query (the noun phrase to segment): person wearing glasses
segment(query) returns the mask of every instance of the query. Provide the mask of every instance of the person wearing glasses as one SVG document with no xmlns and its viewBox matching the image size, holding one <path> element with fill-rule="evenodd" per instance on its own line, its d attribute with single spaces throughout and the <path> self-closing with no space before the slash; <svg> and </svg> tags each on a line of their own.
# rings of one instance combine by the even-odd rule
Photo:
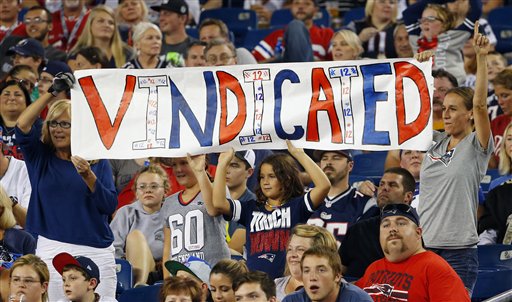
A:
<svg viewBox="0 0 512 302">
<path fill-rule="evenodd" d="M 9 276 L 10 280 L 10 295 L 7 301 L 18 302 L 46 302 L 50 301 L 48 295 L 48 285 L 50 278 L 50 276 L 47 264 L 37 256 L 32 254 L 28 254 L 17 259 L 11 268 Z"/>
<path fill-rule="evenodd" d="M 36 254 L 49 265 L 51 277 L 48 289 L 51 302 L 65 298 L 62 289 L 62 279 L 58 272 L 52 267 L 51 262 L 55 255 L 63 251 L 88 257 L 99 265 L 102 279 L 97 291 L 103 296 L 114 298 L 117 283 L 113 241 L 114 237 L 108 223 L 109 219 L 116 209 L 117 199 L 110 166 L 106 160 L 87 161 L 80 157 L 71 155 L 71 104 L 69 100 L 58 100 L 50 108 L 42 127 L 38 127 L 34 124 L 41 112 L 53 99 L 55 95 L 72 87 L 74 80 L 72 74 L 58 74 L 48 91 L 23 111 L 17 121 L 15 134 L 23 153 L 33 190 L 27 215 L 26 228 L 30 233 L 38 235 Z"/>
<path fill-rule="evenodd" d="M 211 40 L 207 45 L 204 51 L 207 66 L 223 66 L 236 65 L 237 63 L 236 50 L 234 46 L 231 42 L 223 40 Z"/>
<path fill-rule="evenodd" d="M 459 85 L 464 85 L 466 78 L 462 50 L 466 42 L 472 35 L 474 28 L 474 24 L 480 17 L 482 10 L 481 0 L 469 0 L 470 9 L 464 22 L 457 26 L 457 21 L 453 14 L 443 5 L 449 1 L 443 0 L 421 0 L 410 6 L 403 13 L 403 17 L 414 53 L 419 53 L 427 50 L 431 50 L 435 51 L 433 69 L 443 69 L 454 75 L 457 79 Z"/>
<path fill-rule="evenodd" d="M 342 274 L 349 280 L 353 280 L 361 277 L 364 273 L 366 268 L 374 261 L 384 257 L 382 250 L 379 244 L 379 234 L 380 216 L 376 216 L 362 220 L 349 227 L 339 249 L 343 267 Z M 415 190 L 415 179 L 409 171 L 403 168 L 395 167 L 386 169 L 381 179 L 377 191 L 377 204 L 380 209 L 384 208 L 387 204 L 405 204 L 409 205 L 413 199 L 413 195 Z"/>
<path fill-rule="evenodd" d="M 116 258 L 124 258 L 128 260 L 134 269 L 134 285 L 145 284 L 151 271 L 158 270 L 160 266 L 154 264 L 161 261 L 163 249 L 163 235 L 162 222 L 159 216 L 160 210 L 167 193 L 170 189 L 169 179 L 166 172 L 159 165 L 150 165 L 141 169 L 135 177 L 133 188 L 135 192 L 137 200 L 133 203 L 122 207 L 118 210 L 110 225 L 114 235 L 114 240 L 115 254 Z"/>
<path fill-rule="evenodd" d="M 388 300 L 405 301 L 458 301 L 470 301 L 469 295 L 458 275 L 446 261 L 435 253 L 425 249 L 422 242 L 422 231 L 418 214 L 415 209 L 406 204 L 388 204 L 382 209 L 380 217 L 380 245 L 384 253 L 384 258 L 373 262 L 366 270 L 364 276 L 354 283 L 372 296 L 374 301 Z"/>
</svg>

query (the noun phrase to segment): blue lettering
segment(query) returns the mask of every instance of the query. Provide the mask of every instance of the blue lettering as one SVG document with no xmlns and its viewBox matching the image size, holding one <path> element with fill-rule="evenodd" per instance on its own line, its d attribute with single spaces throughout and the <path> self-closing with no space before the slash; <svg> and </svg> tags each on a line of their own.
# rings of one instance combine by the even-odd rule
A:
<svg viewBox="0 0 512 302">
<path fill-rule="evenodd" d="M 294 126 L 294 132 L 290 134 L 286 133 L 282 126 L 281 120 L 282 94 L 282 85 L 285 80 L 288 80 L 292 83 L 300 83 L 299 77 L 297 75 L 294 71 L 285 69 L 279 72 L 276 76 L 274 82 L 274 97 L 275 101 L 274 120 L 275 128 L 277 136 L 282 139 L 297 140 L 304 136 L 304 130 L 302 126 Z"/>
</svg>

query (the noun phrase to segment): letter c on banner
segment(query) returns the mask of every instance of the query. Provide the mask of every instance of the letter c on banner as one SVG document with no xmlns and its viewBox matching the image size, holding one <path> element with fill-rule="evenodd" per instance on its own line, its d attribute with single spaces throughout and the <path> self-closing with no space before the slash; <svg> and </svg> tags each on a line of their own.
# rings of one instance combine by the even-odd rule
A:
<svg viewBox="0 0 512 302">
<path fill-rule="evenodd" d="M 430 98 L 427 83 L 423 72 L 416 66 L 408 62 L 395 62 L 394 66 L 396 74 L 395 86 L 396 90 L 396 98 L 398 133 L 398 142 L 401 144 L 420 133 L 424 130 L 428 123 L 430 117 L 431 107 Z M 408 124 L 406 124 L 406 117 L 403 82 L 404 77 L 407 77 L 413 80 L 417 87 L 420 97 L 420 110 L 418 115 L 415 120 Z"/>
<path fill-rule="evenodd" d="M 274 118 L 274 122 L 276 133 L 281 139 L 297 140 L 301 138 L 304 134 L 304 130 L 302 126 L 294 126 L 294 132 L 291 134 L 286 133 L 282 126 L 281 119 L 282 95 L 282 85 L 285 80 L 288 80 L 292 83 L 300 83 L 300 80 L 298 76 L 294 71 L 287 69 L 280 71 L 276 76 L 274 82 L 274 97 L 275 101 Z"/>
</svg>

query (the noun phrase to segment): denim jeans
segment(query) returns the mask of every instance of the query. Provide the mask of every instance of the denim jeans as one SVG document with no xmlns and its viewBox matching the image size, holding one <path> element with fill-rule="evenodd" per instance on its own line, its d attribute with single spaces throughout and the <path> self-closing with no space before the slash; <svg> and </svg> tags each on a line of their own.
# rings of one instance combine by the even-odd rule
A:
<svg viewBox="0 0 512 302">
<path fill-rule="evenodd" d="M 478 263 L 478 255 L 477 248 L 466 248 L 464 249 L 429 249 L 434 252 L 446 260 L 459 276 L 461 279 L 464 285 L 468 290 L 471 297 L 476 281 L 478 272 L 479 261 Z"/>
</svg>

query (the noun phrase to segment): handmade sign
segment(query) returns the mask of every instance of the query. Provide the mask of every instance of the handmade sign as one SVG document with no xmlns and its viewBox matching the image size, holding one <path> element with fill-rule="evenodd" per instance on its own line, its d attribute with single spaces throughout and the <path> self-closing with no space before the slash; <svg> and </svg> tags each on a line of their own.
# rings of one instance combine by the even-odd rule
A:
<svg viewBox="0 0 512 302">
<path fill-rule="evenodd" d="M 291 140 L 296 147 L 330 150 L 341 149 L 383 150 L 403 148 L 407 149 L 426 150 L 432 141 L 431 100 L 433 89 L 433 79 L 431 75 L 431 62 L 419 63 L 412 59 L 395 59 L 256 65 L 244 65 L 217 67 L 139 70 L 127 69 L 105 69 L 76 71 L 77 82 L 72 91 L 72 153 L 88 159 L 107 158 L 139 158 L 151 156 L 173 157 L 222 151 L 232 147 L 236 150 L 249 149 L 286 149 L 285 140 Z"/>
</svg>

